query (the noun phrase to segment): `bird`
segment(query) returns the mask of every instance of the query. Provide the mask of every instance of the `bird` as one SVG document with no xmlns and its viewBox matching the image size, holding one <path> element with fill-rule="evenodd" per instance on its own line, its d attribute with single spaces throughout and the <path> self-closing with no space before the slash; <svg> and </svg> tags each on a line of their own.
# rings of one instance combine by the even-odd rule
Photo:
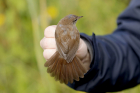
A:
<svg viewBox="0 0 140 93">
<path fill-rule="evenodd" d="M 74 80 L 78 81 L 81 79 L 79 78 L 84 78 L 84 75 L 87 71 L 78 56 L 76 56 L 76 53 L 79 47 L 80 37 L 79 31 L 78 30 L 76 26 L 76 21 L 84 16 L 79 16 L 71 14 L 69 14 L 60 20 L 57 25 L 55 32 L 55 38 L 57 50 L 47 61 L 44 65 L 46 68 L 47 66 L 47 72 L 53 77 L 55 77 L 55 80 L 61 81 L 59 82 L 62 83 L 68 84 L 68 82 L 73 83 Z"/>
</svg>

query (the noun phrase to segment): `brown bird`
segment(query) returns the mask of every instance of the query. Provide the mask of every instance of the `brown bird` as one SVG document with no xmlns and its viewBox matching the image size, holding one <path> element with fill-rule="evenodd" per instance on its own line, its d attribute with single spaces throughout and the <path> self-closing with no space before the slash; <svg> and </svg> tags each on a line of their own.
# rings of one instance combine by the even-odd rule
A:
<svg viewBox="0 0 140 93">
<path fill-rule="evenodd" d="M 76 51 L 77 51 L 79 46 L 80 36 L 79 32 L 75 24 L 76 24 L 77 20 L 84 16 L 68 15 L 61 19 L 57 25 L 55 33 L 55 38 L 56 42 L 57 50 L 53 55 L 44 65 L 44 66 L 49 68 L 47 68 L 47 72 L 51 74 L 51 76 L 55 77 L 55 79 L 60 81 L 60 83 L 64 83 L 67 84 L 68 82 L 73 83 L 73 80 L 79 81 L 79 77 L 83 78 L 85 73 L 88 71 L 84 68 L 82 61 L 76 56 Z"/>
</svg>

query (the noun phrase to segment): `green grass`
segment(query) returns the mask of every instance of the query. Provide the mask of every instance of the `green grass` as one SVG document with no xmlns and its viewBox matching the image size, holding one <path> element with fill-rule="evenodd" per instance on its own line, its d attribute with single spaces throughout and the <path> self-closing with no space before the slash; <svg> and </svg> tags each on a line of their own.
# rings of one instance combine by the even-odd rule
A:
<svg viewBox="0 0 140 93">
<path fill-rule="evenodd" d="M 116 27 L 116 19 L 119 14 L 126 8 L 127 4 L 126 0 L 120 1 L 122 0 L 64 0 L 9 0 L 0 0 L 0 57 L 0 93 L 83 93 L 74 90 L 70 88 L 63 84 L 61 84 L 53 78 L 46 72 L 46 68 L 44 66 L 45 60 L 42 55 L 43 51 L 40 46 L 40 40 L 43 38 L 44 30 L 47 26 L 52 25 L 56 25 L 60 19 L 69 14 L 73 14 L 85 16 L 77 22 L 77 26 L 80 32 L 86 33 L 86 34 L 90 35 L 94 32 L 97 35 L 103 35 L 111 33 Z M 117 93 L 140 93 L 140 86 L 119 92 Z"/>
</svg>

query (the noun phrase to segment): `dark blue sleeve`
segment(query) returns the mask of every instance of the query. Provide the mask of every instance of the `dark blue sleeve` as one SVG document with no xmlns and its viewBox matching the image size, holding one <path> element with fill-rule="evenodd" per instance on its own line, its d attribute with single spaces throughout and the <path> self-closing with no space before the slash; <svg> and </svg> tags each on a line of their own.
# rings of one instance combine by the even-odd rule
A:
<svg viewBox="0 0 140 93">
<path fill-rule="evenodd" d="M 86 73 L 84 78 L 80 79 L 79 83 L 75 80 L 73 84 L 68 83 L 70 84 L 67 85 L 76 90 L 99 93 L 104 92 L 118 91 L 132 87 L 137 86 L 140 82 L 140 0 L 132 0 L 130 4 L 127 8 L 118 18 L 117 23 L 118 27 L 117 28 L 112 34 L 103 36 L 96 36 L 93 34 L 92 36 L 88 36 L 85 34 L 81 34 L 81 38 L 83 38 L 87 40 L 93 47 L 93 54 L 94 54 L 92 62 L 90 66 L 91 69 Z"/>
</svg>

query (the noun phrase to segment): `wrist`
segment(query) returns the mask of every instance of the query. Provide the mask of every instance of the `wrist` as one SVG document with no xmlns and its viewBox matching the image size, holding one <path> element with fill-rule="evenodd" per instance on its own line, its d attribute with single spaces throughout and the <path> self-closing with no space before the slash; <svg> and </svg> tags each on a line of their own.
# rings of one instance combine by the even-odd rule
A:
<svg viewBox="0 0 140 93">
<path fill-rule="evenodd" d="M 84 59 L 83 57 L 83 60 L 81 60 L 85 67 L 87 71 L 90 69 L 91 60 L 90 53 L 88 51 Z"/>
</svg>

